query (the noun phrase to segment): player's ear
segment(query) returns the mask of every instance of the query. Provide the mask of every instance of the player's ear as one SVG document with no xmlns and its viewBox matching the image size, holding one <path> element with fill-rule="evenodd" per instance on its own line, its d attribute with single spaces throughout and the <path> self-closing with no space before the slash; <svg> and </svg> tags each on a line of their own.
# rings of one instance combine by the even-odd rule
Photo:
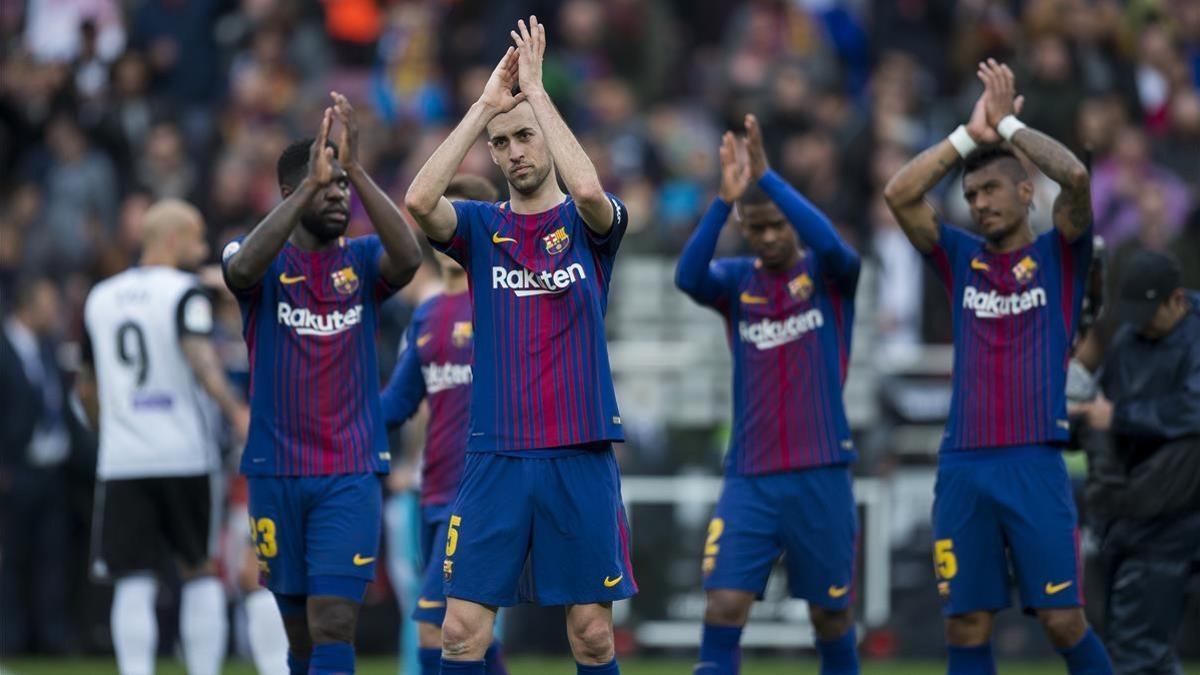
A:
<svg viewBox="0 0 1200 675">
<path fill-rule="evenodd" d="M 1035 190 L 1032 180 L 1026 179 L 1018 182 L 1017 187 L 1019 196 L 1023 205 L 1028 208 L 1032 205 Z"/>
</svg>

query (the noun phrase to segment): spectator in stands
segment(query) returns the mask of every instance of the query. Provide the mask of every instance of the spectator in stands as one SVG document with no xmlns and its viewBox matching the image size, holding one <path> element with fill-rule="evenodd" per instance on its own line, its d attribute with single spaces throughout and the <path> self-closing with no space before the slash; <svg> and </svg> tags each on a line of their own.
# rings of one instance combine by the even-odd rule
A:
<svg viewBox="0 0 1200 675">
<path fill-rule="evenodd" d="M 1145 132 L 1140 128 L 1128 126 L 1118 132 L 1111 155 L 1097 166 L 1092 178 L 1093 204 L 1096 233 L 1104 238 L 1109 246 L 1115 247 L 1138 234 L 1140 218 L 1138 199 L 1146 184 L 1153 183 L 1162 188 L 1165 212 L 1164 233 L 1168 240 L 1177 235 L 1190 210 L 1191 199 L 1186 185 L 1173 173 L 1152 161 Z"/>
<path fill-rule="evenodd" d="M 60 654 L 71 649 L 68 598 L 68 570 L 70 542 L 70 506 L 65 467 L 71 451 L 69 390 L 58 362 L 57 339 L 61 321 L 58 289 L 50 278 L 28 278 L 18 282 L 12 310 L 0 331 L 0 460 L 0 618 L 0 655 L 33 651 Z"/>
<path fill-rule="evenodd" d="M 1187 598 L 1183 591 L 1200 557 L 1200 428 L 1200 293 L 1181 288 L 1179 262 L 1162 253 L 1140 252 L 1131 257 L 1121 279 L 1115 301 L 1115 319 L 1122 324 L 1103 353 L 1091 340 L 1077 356 L 1092 371 L 1102 365 L 1101 392 L 1093 401 L 1071 405 L 1071 413 L 1083 417 L 1094 431 L 1111 433 L 1115 458 L 1124 474 L 1124 482 L 1090 486 L 1088 501 L 1111 519 L 1104 547 L 1112 559 L 1106 642 L 1117 674 L 1172 675 L 1182 672 L 1174 647 Z"/>
</svg>

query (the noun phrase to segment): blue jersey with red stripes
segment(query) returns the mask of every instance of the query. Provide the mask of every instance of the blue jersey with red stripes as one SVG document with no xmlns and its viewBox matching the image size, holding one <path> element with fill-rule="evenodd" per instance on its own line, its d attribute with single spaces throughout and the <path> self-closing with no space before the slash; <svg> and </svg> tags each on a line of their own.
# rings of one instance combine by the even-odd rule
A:
<svg viewBox="0 0 1200 675">
<path fill-rule="evenodd" d="M 989 251 L 981 238 L 941 223 L 938 242 L 926 257 L 951 296 L 954 336 L 953 391 L 950 411 L 941 448 L 943 452 L 979 448 L 1067 442 L 1069 434 L 1065 391 L 1066 373 L 1094 248 L 1090 229 L 1070 243 L 1056 230 L 1049 231 L 1021 249 L 1003 253 Z"/>
<path fill-rule="evenodd" d="M 828 219 L 772 171 L 759 181 L 808 247 L 790 269 L 770 272 L 756 258 L 728 258 L 709 262 L 731 206 L 719 199 L 713 202 L 681 258 L 676 283 L 699 303 L 717 310 L 725 320 L 733 362 L 734 427 L 725 463 L 728 475 L 754 475 L 853 462 L 856 457 L 842 398 L 851 344 L 855 294 L 860 267 L 858 255 L 841 241 Z"/>
<path fill-rule="evenodd" d="M 525 451 L 624 439 L 609 365 L 604 320 L 615 255 L 629 219 L 624 204 L 610 195 L 614 213 L 611 231 L 600 236 L 588 228 L 571 197 L 550 210 L 535 214 L 515 214 L 507 202 L 495 204 L 469 201 L 454 201 L 458 227 L 448 243 L 432 243 L 460 263 L 468 273 L 476 332 L 468 452 Z"/>
<path fill-rule="evenodd" d="M 389 427 L 403 423 L 415 414 L 422 400 L 428 400 L 429 414 L 423 458 L 420 504 L 425 505 L 443 505 L 452 501 L 462 474 L 468 431 L 472 374 L 473 329 L 470 296 L 465 292 L 450 295 L 442 294 L 433 297 L 418 307 L 406 332 L 400 358 L 388 383 L 381 394 L 381 403 L 385 422 Z"/>
<path fill-rule="evenodd" d="M 249 351 L 251 422 L 249 436 L 241 461 L 241 472 L 253 476 L 311 476 L 388 471 L 388 445 L 380 408 L 375 337 L 379 304 L 397 290 L 380 275 L 381 242 L 374 235 L 360 238 L 341 238 L 333 248 L 307 252 L 287 242 L 259 282 L 247 290 L 232 289 L 241 307 L 244 337 Z M 241 237 L 227 244 L 222 254 L 223 268 L 241 247 Z"/>
</svg>

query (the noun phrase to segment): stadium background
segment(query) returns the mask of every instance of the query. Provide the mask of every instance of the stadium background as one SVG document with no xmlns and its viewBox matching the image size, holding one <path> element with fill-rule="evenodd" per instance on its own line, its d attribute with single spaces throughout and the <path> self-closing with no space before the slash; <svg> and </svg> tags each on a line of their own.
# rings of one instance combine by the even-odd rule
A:
<svg viewBox="0 0 1200 675">
<path fill-rule="evenodd" d="M 414 173 L 480 90 L 517 18 L 534 12 L 548 24 L 546 86 L 595 163 L 606 188 L 624 198 L 632 217 L 614 279 L 609 317 L 610 347 L 629 441 L 620 451 L 624 473 L 647 494 L 677 495 L 678 504 L 630 502 L 640 596 L 619 612 L 621 650 L 685 656 L 688 648 L 649 649 L 648 623 L 676 621 L 698 637 L 702 595 L 697 591 L 703 528 L 715 495 L 702 478 L 717 475 L 729 424 L 729 366 L 721 323 L 671 287 L 674 260 L 716 186 L 718 134 L 748 111 L 760 115 L 774 166 L 828 214 L 865 260 L 847 402 L 862 456 L 855 472 L 878 494 L 877 531 L 868 531 L 864 551 L 882 536 L 885 587 L 863 586 L 860 598 L 884 598 L 886 613 L 866 630 L 865 653 L 940 658 L 942 642 L 929 550 L 934 455 L 949 397 L 949 307 L 881 202 L 882 185 L 905 160 L 964 121 L 978 91 L 973 64 L 988 55 L 1013 62 L 1027 105 L 1022 119 L 1092 157 L 1096 229 L 1109 251 L 1108 279 L 1132 248 L 1170 249 L 1183 258 L 1186 286 L 1200 288 L 1200 0 L 957 0 L 705 0 L 449 0 L 422 2 L 391 0 L 0 0 L 0 299 L 21 274 L 51 274 L 62 292 L 61 361 L 68 372 L 77 362 L 82 302 L 92 284 L 137 260 L 140 216 L 157 197 L 185 197 L 207 217 L 213 255 L 278 202 L 274 162 L 288 141 L 314 132 L 331 88 L 347 94 L 359 110 L 364 163 L 398 202 Z M 82 438 L 63 471 L 72 507 L 70 598 L 77 653 L 105 653 L 109 591 L 85 576 L 95 448 Z M 515 652 L 566 651 L 558 610 L 521 609 L 509 621 L 507 642 Z M 371 589 L 360 626 L 362 652 L 395 653 L 397 611 L 385 578 Z M 381 365 L 389 370 L 410 310 L 437 282 L 431 267 L 389 304 L 380 338 Z M 1008 611 L 995 640 L 1003 657 L 1039 658 L 1051 655 L 1034 622 Z M 232 374 L 245 373 L 237 307 L 224 297 L 220 347 Z M 774 587 L 755 615 L 764 622 L 805 616 Z M 941 185 L 941 208 L 957 225 L 969 225 L 955 177 Z M 480 141 L 462 168 L 503 184 Z M 1200 656 L 1200 610 L 1193 600 L 1181 647 Z M 1046 228 L 1056 187 L 1041 177 L 1034 226 Z M 1099 563 L 1088 580 L 1092 619 L 1103 618 Z M 790 654 L 807 631 L 799 624 L 774 647 Z M 361 207 L 354 206 L 352 233 L 370 231 Z M 160 599 L 166 647 L 173 597 Z M 738 251 L 737 232 L 726 231 L 719 254 Z M 1082 482 L 1084 461 L 1077 455 L 1071 463 Z"/>
</svg>

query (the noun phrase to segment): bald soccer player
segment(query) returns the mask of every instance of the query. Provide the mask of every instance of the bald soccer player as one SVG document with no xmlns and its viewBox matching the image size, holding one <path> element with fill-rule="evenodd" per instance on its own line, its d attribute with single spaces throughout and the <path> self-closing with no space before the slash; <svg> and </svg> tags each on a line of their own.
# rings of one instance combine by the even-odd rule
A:
<svg viewBox="0 0 1200 675">
<path fill-rule="evenodd" d="M 187 671 L 192 675 L 219 674 L 226 645 L 225 595 L 213 562 L 214 490 L 218 456 L 212 416 L 219 409 L 239 439 L 245 438 L 249 420 L 248 410 L 228 383 L 210 339 L 213 328 L 212 305 L 194 273 L 208 255 L 204 222 L 198 210 L 181 200 L 162 200 L 151 207 L 145 216 L 144 249 L 139 265 L 98 284 L 89 294 L 85 308 L 84 363 L 77 388 L 99 434 L 96 536 L 93 542 L 93 573 L 115 581 L 110 628 L 121 675 L 153 674 L 158 634 L 155 610 L 156 572 L 176 563 L 183 583 L 180 604 L 180 632 Z"/>
</svg>

